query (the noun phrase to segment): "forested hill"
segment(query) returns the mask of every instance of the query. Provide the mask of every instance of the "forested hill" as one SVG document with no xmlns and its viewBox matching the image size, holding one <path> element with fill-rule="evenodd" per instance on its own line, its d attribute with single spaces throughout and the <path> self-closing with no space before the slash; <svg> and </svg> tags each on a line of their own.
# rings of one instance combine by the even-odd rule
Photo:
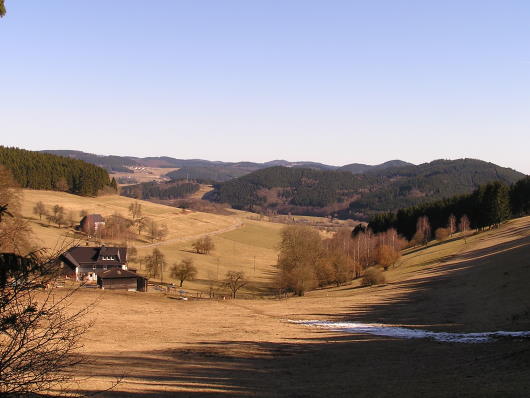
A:
<svg viewBox="0 0 530 398">
<path fill-rule="evenodd" d="M 100 190 L 116 188 L 116 182 L 110 179 L 107 170 L 81 160 L 15 148 L 0 146 L 0 164 L 10 170 L 14 178 L 22 188 L 64 191 L 85 196 L 96 196 Z"/>
<path fill-rule="evenodd" d="M 303 169 L 299 168 L 273 167 L 257 171 L 239 178 L 216 185 L 215 189 L 207 199 L 228 203 L 236 208 L 257 211 L 273 211 L 281 213 L 328 215 L 365 219 L 376 213 L 393 210 L 447 197 L 471 192 L 482 184 L 493 181 L 499 181 L 510 184 L 522 178 L 524 174 L 483 161 L 471 159 L 439 160 L 415 166 L 394 167 L 358 174 L 344 171 Z"/>
<path fill-rule="evenodd" d="M 99 155 L 72 150 L 46 150 L 40 152 L 82 160 L 84 161 L 106 169 L 111 172 L 131 172 L 128 167 L 137 166 L 141 166 L 133 157 L 118 156 L 108 155 L 110 156 Z"/>
<path fill-rule="evenodd" d="M 346 165 L 337 169 L 340 171 L 347 171 L 351 172 L 355 174 L 359 174 L 368 172 L 373 171 L 377 171 L 395 167 L 414 166 L 412 163 L 405 162 L 400 160 L 391 160 L 378 165 L 370 165 L 355 163 Z"/>
</svg>

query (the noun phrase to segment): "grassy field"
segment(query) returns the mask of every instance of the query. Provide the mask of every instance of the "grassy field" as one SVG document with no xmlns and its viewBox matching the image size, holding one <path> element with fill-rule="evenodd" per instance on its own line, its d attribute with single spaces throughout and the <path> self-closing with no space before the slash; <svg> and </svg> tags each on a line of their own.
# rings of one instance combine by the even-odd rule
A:
<svg viewBox="0 0 530 398">
<path fill-rule="evenodd" d="M 269 281 L 277 256 L 277 246 L 282 225 L 263 221 L 251 220 L 248 213 L 234 211 L 232 216 L 219 215 L 185 210 L 144 201 L 137 201 L 142 204 L 143 214 L 167 225 L 169 233 L 165 240 L 154 245 L 145 239 L 129 241 L 128 244 L 137 248 L 139 256 L 149 254 L 155 246 L 165 254 L 168 265 L 165 270 L 163 280 L 167 282 L 172 281 L 169 277 L 169 267 L 185 258 L 192 258 L 198 269 L 197 279 L 192 282 L 186 282 L 184 287 L 194 292 L 207 292 L 213 282 L 221 281 L 228 270 L 243 271 L 251 282 L 245 293 L 261 292 L 270 285 Z M 128 206 L 136 200 L 115 195 L 90 198 L 50 191 L 23 190 L 22 215 L 29 221 L 38 244 L 50 248 L 54 248 L 71 243 L 83 243 L 81 235 L 75 235 L 72 228 L 58 227 L 38 218 L 32 210 L 37 202 L 42 201 L 49 208 L 56 204 L 63 206 L 67 212 L 72 211 L 78 216 L 80 210 L 86 210 L 90 213 L 98 213 L 106 217 L 115 213 L 128 217 Z M 191 244 L 195 238 L 210 233 L 216 247 L 209 255 L 195 254 Z M 131 263 L 130 266 L 139 268 L 139 272 L 144 271 L 139 263 Z M 113 244 L 123 243 L 110 241 L 106 244 Z"/>
<path fill-rule="evenodd" d="M 289 323 L 289 319 L 307 319 L 376 322 L 445 331 L 530 330 L 530 262 L 530 217 L 512 221 L 498 229 L 470 237 L 467 242 L 457 239 L 406 253 L 397 267 L 387 272 L 389 284 L 361 289 L 357 284 L 310 292 L 305 297 L 282 300 L 175 300 L 172 295 L 83 291 L 77 296 L 73 309 L 99 297 L 99 303 L 92 312 L 96 325 L 85 338 L 89 363 L 80 370 L 81 375 L 92 377 L 81 385 L 84 392 L 107 388 L 117 376 L 124 375 L 121 383 L 103 397 L 209 397 L 213 396 L 308 397 L 526 397 L 530 388 L 530 344 L 528 340 L 503 340 L 482 344 L 443 343 L 425 339 L 411 340 L 336 332 Z M 228 233 L 223 239 L 240 242 L 262 232 L 249 224 L 248 228 Z M 263 239 L 263 246 L 270 247 L 275 241 Z"/>
<path fill-rule="evenodd" d="M 341 332 L 293 324 L 289 320 L 322 320 L 379 323 L 447 332 L 478 332 L 502 330 L 530 330 L 530 217 L 513 220 L 496 229 L 467 237 L 456 236 L 443 242 L 432 242 L 426 247 L 408 249 L 395 267 L 386 272 L 387 284 L 374 287 L 361 287 L 359 281 L 344 286 L 315 290 L 303 297 L 278 300 L 271 297 L 251 299 L 257 293 L 268 292 L 282 224 L 257 220 L 254 215 L 235 211 L 230 217 L 186 211 L 142 201 L 146 214 L 169 224 L 171 234 L 159 246 L 171 263 L 186 257 L 193 258 L 199 269 L 198 280 L 183 285 L 191 300 L 181 301 L 175 294 L 118 292 L 83 289 L 75 297 L 72 310 L 97 300 L 90 316 L 95 323 L 83 340 L 89 361 L 76 374 L 87 378 L 74 387 L 84 392 L 107 389 L 116 378 L 124 377 L 115 388 L 101 395 L 105 397 L 209 397 L 213 396 L 272 397 L 526 397 L 530 389 L 530 341 L 505 339 L 483 344 L 441 343 L 426 339 L 410 340 Z M 41 241 L 51 243 L 64 237 L 67 231 L 39 222 L 30 209 L 40 199 L 50 206 L 58 203 L 71 210 L 85 209 L 107 215 L 117 211 L 125 215 L 131 199 L 121 197 L 83 198 L 55 192 L 26 191 L 23 212 Z M 196 297 L 195 292 L 206 292 L 228 270 L 243 270 L 252 282 L 239 300 L 223 299 L 222 289 L 216 300 Z M 208 256 L 191 253 L 190 238 L 210 232 L 217 248 Z M 147 246 L 150 242 L 136 241 L 135 246 Z M 153 247 L 142 247 L 140 253 L 148 253 Z"/>
<path fill-rule="evenodd" d="M 214 189 L 212 185 L 202 184 L 200 184 L 200 189 L 196 192 L 188 197 L 191 199 L 202 199 L 202 198 L 206 193 L 210 192 Z"/>
<path fill-rule="evenodd" d="M 136 168 L 130 168 L 133 173 L 114 172 L 109 175 L 115 178 L 131 178 L 137 181 L 133 183 L 141 183 L 155 181 L 169 181 L 169 178 L 163 176 L 166 174 L 173 171 L 179 170 L 179 168 L 165 168 L 143 167 Z M 129 184 L 120 184 L 120 186 L 127 185 L 131 185 Z"/>
</svg>

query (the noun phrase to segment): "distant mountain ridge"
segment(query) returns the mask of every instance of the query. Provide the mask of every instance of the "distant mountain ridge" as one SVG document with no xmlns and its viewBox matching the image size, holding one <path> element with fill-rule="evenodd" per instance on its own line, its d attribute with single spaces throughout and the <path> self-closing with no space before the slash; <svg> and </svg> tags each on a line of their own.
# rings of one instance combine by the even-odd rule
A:
<svg viewBox="0 0 530 398">
<path fill-rule="evenodd" d="M 381 164 L 372 166 L 370 165 L 355 163 L 346 165 L 338 168 L 339 171 L 348 171 L 354 174 L 360 174 L 371 171 L 378 170 L 383 170 L 388 168 L 395 167 L 414 166 L 414 164 L 400 160 L 391 160 Z"/>
<path fill-rule="evenodd" d="M 73 150 L 42 150 L 46 153 L 79 159 L 106 169 L 110 172 L 130 172 L 129 167 L 140 167 L 179 168 L 179 170 L 168 173 L 167 176 L 173 179 L 181 179 L 185 178 L 218 182 L 222 182 L 245 175 L 258 170 L 276 166 L 292 168 L 306 168 L 318 170 L 335 170 L 346 171 L 356 174 L 361 174 L 369 171 L 385 169 L 391 167 L 399 167 L 413 164 L 399 160 L 393 160 L 377 165 L 371 165 L 355 163 L 343 166 L 338 166 L 309 161 L 300 161 L 294 162 L 283 160 L 274 160 L 262 163 L 244 161 L 238 162 L 231 162 L 213 161 L 198 159 L 178 159 L 166 156 L 158 157 L 148 157 L 142 158 L 130 156 L 99 155 Z"/>
</svg>

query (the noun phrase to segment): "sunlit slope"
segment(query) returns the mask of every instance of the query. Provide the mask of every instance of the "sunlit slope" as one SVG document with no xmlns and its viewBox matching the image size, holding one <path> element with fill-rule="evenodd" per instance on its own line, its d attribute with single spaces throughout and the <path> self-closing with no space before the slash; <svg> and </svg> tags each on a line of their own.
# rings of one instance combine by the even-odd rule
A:
<svg viewBox="0 0 530 398">
<path fill-rule="evenodd" d="M 33 213 L 33 208 L 37 202 L 42 201 L 49 209 L 57 204 L 64 207 L 66 213 L 73 211 L 78 219 L 80 210 L 86 210 L 90 213 L 98 213 L 105 217 L 117 213 L 129 218 L 128 207 L 137 200 L 116 195 L 103 196 L 94 198 L 78 196 L 60 192 L 50 191 L 23 190 L 23 197 L 22 214 L 30 220 L 36 236 L 44 244 L 53 246 L 57 240 L 65 237 L 70 229 L 56 227 L 47 223 L 44 219 L 40 222 L 38 216 Z M 176 208 L 144 201 L 138 201 L 142 206 L 143 216 L 149 217 L 160 223 L 165 223 L 168 227 L 169 233 L 166 240 L 179 239 L 230 228 L 238 225 L 240 220 L 235 216 L 224 216 L 215 214 L 186 211 Z M 150 243 L 148 242 L 132 242 L 139 245 Z"/>
<path fill-rule="evenodd" d="M 427 327 L 435 330 L 462 331 L 530 330 L 530 216 L 512 220 L 495 229 L 470 236 L 465 239 L 458 235 L 443 242 L 432 242 L 426 247 L 418 247 L 406 250 L 398 264 L 385 273 L 387 283 L 381 286 L 361 287 L 359 280 L 350 285 L 310 292 L 306 297 L 319 300 L 318 306 L 327 307 L 327 300 L 333 301 L 338 307 L 348 305 L 348 313 L 331 315 L 325 318 Z"/>
<path fill-rule="evenodd" d="M 246 219 L 240 228 L 226 233 L 211 235 L 216 248 L 208 255 L 194 253 L 192 246 L 192 240 L 163 243 L 159 248 L 166 257 L 168 265 L 164 273 L 164 281 L 171 281 L 177 284 L 177 281 L 170 278 L 170 266 L 186 258 L 191 258 L 198 270 L 198 275 L 194 281 L 187 281 L 183 284 L 185 290 L 208 292 L 212 289 L 220 294 L 227 290 L 222 287 L 223 280 L 228 271 L 242 271 L 250 282 L 248 286 L 240 292 L 244 294 L 253 294 L 270 293 L 272 286 L 271 282 L 277 257 L 277 248 L 280 237 L 281 224 L 247 220 Z M 140 255 L 148 254 L 152 248 L 139 248 Z"/>
<path fill-rule="evenodd" d="M 277 248 L 280 237 L 281 224 L 248 219 L 253 215 L 238 211 L 230 216 L 190 211 L 144 201 L 137 201 L 142 204 L 143 216 L 149 217 L 168 226 L 169 234 L 163 241 L 154 243 L 147 241 L 145 237 L 127 242 L 129 246 L 137 247 L 139 258 L 148 254 L 156 247 L 165 255 L 167 264 L 164 270 L 164 282 L 178 282 L 170 277 L 170 267 L 185 258 L 192 258 L 198 270 L 197 279 L 192 282 L 185 282 L 184 288 L 207 292 L 213 284 L 218 291 L 227 271 L 243 271 L 251 283 L 245 293 L 255 293 L 269 290 L 271 286 L 270 282 L 277 258 Z M 50 248 L 55 248 L 72 243 L 83 244 L 82 235 L 75 234 L 72 228 L 60 228 L 33 214 L 33 208 L 37 202 L 42 201 L 48 209 L 57 204 L 64 207 L 66 213 L 73 211 L 78 219 L 81 210 L 108 216 L 116 213 L 129 217 L 128 206 L 137 200 L 115 195 L 92 198 L 76 196 L 61 192 L 47 191 L 23 190 L 22 214 L 30 223 L 37 244 Z M 196 238 L 210 234 L 216 247 L 209 255 L 196 254 L 191 245 Z M 129 264 L 142 272 L 146 272 L 143 264 L 138 262 Z M 105 241 L 106 244 L 116 244 L 124 242 Z"/>
</svg>

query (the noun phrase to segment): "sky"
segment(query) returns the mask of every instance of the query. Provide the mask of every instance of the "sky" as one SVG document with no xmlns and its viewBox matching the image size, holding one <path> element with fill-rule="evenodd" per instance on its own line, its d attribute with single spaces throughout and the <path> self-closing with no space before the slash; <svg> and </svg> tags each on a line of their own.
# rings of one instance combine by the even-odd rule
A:
<svg viewBox="0 0 530 398">
<path fill-rule="evenodd" d="M 478 158 L 530 174 L 530 1 L 499 0 L 389 1 L 281 0 L 6 0 L 7 15 L 0 20 L 0 144 L 34 150 L 49 149 L 73 149 L 100 154 L 143 156 L 165 156 L 229 161 L 310 160 L 336 165 L 355 163 L 377 164 L 395 158 L 419 164 L 437 159 Z"/>
</svg>

